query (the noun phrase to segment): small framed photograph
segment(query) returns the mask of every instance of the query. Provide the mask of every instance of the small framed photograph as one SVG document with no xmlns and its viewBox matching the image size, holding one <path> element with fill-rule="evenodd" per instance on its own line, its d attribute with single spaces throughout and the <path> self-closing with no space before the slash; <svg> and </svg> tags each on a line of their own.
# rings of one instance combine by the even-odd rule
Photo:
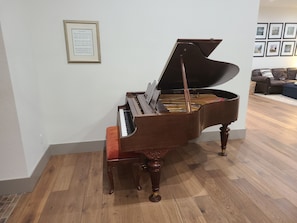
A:
<svg viewBox="0 0 297 223">
<path fill-rule="evenodd" d="M 281 54 L 279 55 L 284 56 L 293 56 L 295 45 L 295 41 L 284 41 L 283 40 L 281 50 Z"/>
<path fill-rule="evenodd" d="M 259 23 L 257 24 L 256 33 L 256 39 L 266 39 L 268 27 L 268 23 Z"/>
<path fill-rule="evenodd" d="M 99 26 L 97 21 L 89 21 L 67 20 L 63 20 L 66 44 L 67 55 L 68 63 L 101 63 L 100 49 L 99 30 Z"/>
<path fill-rule="evenodd" d="M 283 39 L 295 39 L 296 37 L 297 23 L 285 23 L 284 33 L 283 35 Z"/>
<path fill-rule="evenodd" d="M 277 56 L 279 55 L 280 47 L 280 41 L 268 41 L 267 43 L 266 52 L 266 56 Z"/>
<path fill-rule="evenodd" d="M 264 55 L 265 50 L 265 46 L 266 42 L 264 41 L 256 41 L 254 47 L 254 51 L 253 56 L 256 57 L 263 57 Z"/>
<path fill-rule="evenodd" d="M 270 39 L 280 39 L 282 37 L 283 23 L 270 23 L 268 37 Z"/>
</svg>

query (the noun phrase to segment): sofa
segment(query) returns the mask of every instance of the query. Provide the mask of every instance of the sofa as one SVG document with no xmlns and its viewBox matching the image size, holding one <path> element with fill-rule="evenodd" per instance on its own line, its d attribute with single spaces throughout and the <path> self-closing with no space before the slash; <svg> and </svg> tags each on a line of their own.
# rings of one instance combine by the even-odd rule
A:
<svg viewBox="0 0 297 223">
<path fill-rule="evenodd" d="M 255 89 L 255 93 L 262 93 L 266 95 L 269 94 L 281 94 L 283 90 L 283 85 L 290 82 L 295 82 L 297 77 L 297 68 L 258 68 L 260 69 L 256 69 L 252 70 L 251 77 L 251 81 L 254 81 L 256 84 Z"/>
</svg>

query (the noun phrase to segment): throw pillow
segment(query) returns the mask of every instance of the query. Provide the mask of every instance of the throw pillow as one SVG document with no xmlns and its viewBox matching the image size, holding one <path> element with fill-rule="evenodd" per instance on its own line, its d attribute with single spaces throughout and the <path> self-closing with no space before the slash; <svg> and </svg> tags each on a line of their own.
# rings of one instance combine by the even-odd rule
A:
<svg viewBox="0 0 297 223">
<path fill-rule="evenodd" d="M 272 70 L 274 77 L 276 80 L 283 80 L 287 79 L 287 75 L 286 71 L 279 69 L 274 69 L 276 70 Z"/>
<path fill-rule="evenodd" d="M 292 80 L 296 79 L 297 77 L 297 69 L 295 68 L 288 68 L 287 71 L 287 79 Z"/>
<path fill-rule="evenodd" d="M 260 71 L 262 75 L 262 76 L 270 78 L 274 78 L 274 77 L 270 69 L 261 69 Z"/>
</svg>

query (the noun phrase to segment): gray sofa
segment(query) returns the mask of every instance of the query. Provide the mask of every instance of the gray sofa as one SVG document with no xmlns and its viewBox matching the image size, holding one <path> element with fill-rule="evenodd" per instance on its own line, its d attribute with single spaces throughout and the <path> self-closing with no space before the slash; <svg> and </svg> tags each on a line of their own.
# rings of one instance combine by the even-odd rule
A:
<svg viewBox="0 0 297 223">
<path fill-rule="evenodd" d="M 251 79 L 252 81 L 256 82 L 255 91 L 255 93 L 272 94 L 281 94 L 283 90 L 283 85 L 289 82 L 295 82 L 297 77 L 297 68 L 263 68 L 259 69 L 256 69 L 252 70 Z"/>
</svg>

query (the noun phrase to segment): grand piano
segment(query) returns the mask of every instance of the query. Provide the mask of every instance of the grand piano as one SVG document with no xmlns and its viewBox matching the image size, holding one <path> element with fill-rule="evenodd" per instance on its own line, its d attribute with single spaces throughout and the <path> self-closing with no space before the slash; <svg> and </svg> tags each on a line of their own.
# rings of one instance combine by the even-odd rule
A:
<svg viewBox="0 0 297 223">
<path fill-rule="evenodd" d="M 160 179 L 160 172 L 162 164 L 162 158 L 171 150 L 187 144 L 189 140 L 197 138 L 205 128 L 220 124 L 221 150 L 218 155 L 225 156 L 230 124 L 238 119 L 239 96 L 231 92 L 215 89 L 210 89 L 209 87 L 224 83 L 236 76 L 239 71 L 239 67 L 233 64 L 229 63 L 211 60 L 208 57 L 222 40 L 218 39 L 178 39 L 163 71 L 158 82 L 149 83 L 146 91 L 140 92 L 126 92 L 126 103 L 118 107 L 118 124 L 120 131 L 120 151 L 124 152 L 128 152 L 132 151 L 144 154 L 148 160 L 147 165 L 151 177 L 152 189 L 152 193 L 149 197 L 149 201 L 156 202 L 162 200 L 159 193 Z"/>
</svg>

